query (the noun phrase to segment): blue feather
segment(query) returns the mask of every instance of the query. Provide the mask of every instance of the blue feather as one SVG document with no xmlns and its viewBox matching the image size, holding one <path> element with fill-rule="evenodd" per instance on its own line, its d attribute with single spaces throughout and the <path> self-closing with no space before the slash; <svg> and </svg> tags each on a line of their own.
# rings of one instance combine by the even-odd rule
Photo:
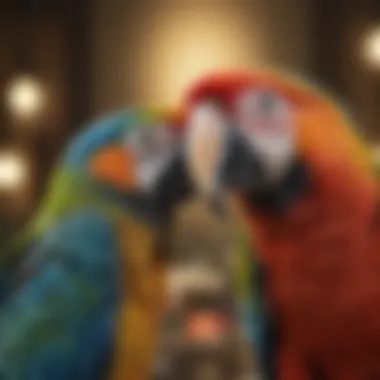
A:
<svg viewBox="0 0 380 380">
<path fill-rule="evenodd" d="M 73 167 L 82 166 L 86 163 L 88 158 L 98 149 L 108 144 L 118 140 L 123 130 L 125 131 L 127 125 L 131 123 L 131 119 L 133 116 L 133 111 L 124 111 L 102 118 L 97 122 L 90 125 L 83 131 L 81 131 L 79 136 L 73 140 L 73 143 L 68 148 L 64 157 L 64 164 Z"/>
<path fill-rule="evenodd" d="M 15 265 L 13 269 L 0 272 L 0 380 L 102 380 L 112 354 L 115 315 L 119 299 L 118 290 L 118 240 L 113 223 L 101 211 L 78 209 L 75 214 L 71 214 L 56 222 L 52 218 L 51 223 L 56 223 L 20 255 L 27 259 L 20 264 Z M 129 110 L 108 116 L 89 126 L 76 137 L 68 147 L 60 164 L 62 168 L 69 171 L 73 169 L 82 171 L 86 180 L 87 169 L 86 164 L 90 156 L 98 149 L 109 144 L 122 141 L 126 132 L 140 123 L 142 114 L 135 110 Z"/>
<path fill-rule="evenodd" d="M 113 323 L 118 299 L 117 289 L 118 267 L 117 263 L 118 255 L 117 242 L 113 225 L 103 214 L 96 212 L 84 212 L 83 210 L 57 224 L 34 248 L 43 260 L 35 271 L 31 271 L 29 276 L 23 283 L 0 308 L 0 378 L 7 380 L 64 380 L 69 379 L 94 380 L 104 371 L 111 354 L 114 329 Z"/>
<path fill-rule="evenodd" d="M 251 277 L 252 281 L 252 291 L 256 293 L 256 301 L 253 310 L 251 324 L 254 337 L 254 349 L 258 355 L 260 365 L 264 375 L 264 379 L 269 380 L 275 380 L 275 364 L 278 345 L 278 339 L 274 315 L 272 314 L 267 301 L 267 280 L 265 268 L 261 263 L 257 262 L 255 268 L 252 268 L 252 273 Z"/>
</svg>

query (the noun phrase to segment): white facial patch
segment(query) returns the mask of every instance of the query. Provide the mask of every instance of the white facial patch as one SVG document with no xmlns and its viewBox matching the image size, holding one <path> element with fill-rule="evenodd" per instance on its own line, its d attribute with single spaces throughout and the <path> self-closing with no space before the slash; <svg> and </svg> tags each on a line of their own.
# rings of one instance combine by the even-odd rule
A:
<svg viewBox="0 0 380 380">
<path fill-rule="evenodd" d="M 152 191 L 160 174 L 165 170 L 173 154 L 173 149 L 174 139 L 169 127 L 163 124 L 164 125 L 143 126 L 136 129 L 129 133 L 127 137 L 127 142 L 128 148 L 132 151 L 136 164 L 136 171 L 137 181 L 141 190 L 141 191 L 148 192 Z"/>
<path fill-rule="evenodd" d="M 189 170 L 194 182 L 202 194 L 207 195 L 214 194 L 219 187 L 219 171 L 223 162 L 227 133 L 227 127 L 226 120 L 222 112 L 216 106 L 211 103 L 204 103 L 195 108 L 189 118 L 187 129 L 187 155 Z"/>
<path fill-rule="evenodd" d="M 269 183 L 282 179 L 293 160 L 296 149 L 296 124 L 294 118 L 294 111 L 290 103 L 282 97 L 267 89 L 258 89 L 245 92 L 237 99 L 236 108 L 237 122 L 241 129 L 243 134 L 254 149 L 255 153 L 263 166 Z"/>
</svg>

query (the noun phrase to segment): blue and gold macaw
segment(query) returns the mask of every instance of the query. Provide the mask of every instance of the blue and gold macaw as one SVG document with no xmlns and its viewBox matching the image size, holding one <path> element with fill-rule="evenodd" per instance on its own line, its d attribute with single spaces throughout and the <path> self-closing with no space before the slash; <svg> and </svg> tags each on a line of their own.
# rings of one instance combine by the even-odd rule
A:
<svg viewBox="0 0 380 380">
<path fill-rule="evenodd" d="M 165 245 L 166 229 L 169 225 L 173 207 L 185 197 L 188 190 L 176 150 L 176 113 L 137 109 L 132 109 L 108 116 L 82 131 L 68 147 L 55 173 L 50 190 L 37 216 L 20 236 L 2 253 L 0 267 L 0 379 L 5 380 L 104 380 L 143 380 L 149 377 L 160 316 L 164 299 Z"/>
</svg>

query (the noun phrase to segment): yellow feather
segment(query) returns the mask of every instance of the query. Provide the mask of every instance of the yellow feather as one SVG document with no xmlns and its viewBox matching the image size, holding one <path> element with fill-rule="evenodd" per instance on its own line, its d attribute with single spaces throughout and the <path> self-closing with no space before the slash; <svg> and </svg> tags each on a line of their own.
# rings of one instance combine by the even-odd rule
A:
<svg viewBox="0 0 380 380">
<path fill-rule="evenodd" d="M 120 243 L 122 255 L 121 259 L 124 284 L 122 284 L 124 297 L 119 311 L 116 341 L 116 351 L 110 380 L 146 380 L 150 377 L 151 367 L 154 359 L 156 344 L 164 301 L 165 289 L 165 268 L 157 263 L 154 258 L 158 231 L 150 228 L 131 218 L 122 220 L 120 234 L 122 238 Z"/>
</svg>

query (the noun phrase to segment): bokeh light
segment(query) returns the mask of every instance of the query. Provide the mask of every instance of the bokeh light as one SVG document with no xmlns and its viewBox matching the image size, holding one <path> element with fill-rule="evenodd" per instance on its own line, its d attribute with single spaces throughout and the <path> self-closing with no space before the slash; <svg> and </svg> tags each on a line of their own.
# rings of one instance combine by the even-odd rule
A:
<svg viewBox="0 0 380 380">
<path fill-rule="evenodd" d="M 372 68 L 380 70 L 380 26 L 375 28 L 369 32 L 366 36 L 364 40 L 364 57 L 367 64 Z"/>
<path fill-rule="evenodd" d="M 45 98 L 44 88 L 41 82 L 35 77 L 31 75 L 20 75 L 11 80 L 7 86 L 6 95 L 6 100 L 10 111 L 14 117 L 25 119 L 34 118 L 44 109 L 46 99 Z"/>
<path fill-rule="evenodd" d="M 24 185 L 27 178 L 28 172 L 27 164 L 21 155 L 11 151 L 5 152 L 0 152 L 0 190 L 17 190 Z"/>
</svg>

